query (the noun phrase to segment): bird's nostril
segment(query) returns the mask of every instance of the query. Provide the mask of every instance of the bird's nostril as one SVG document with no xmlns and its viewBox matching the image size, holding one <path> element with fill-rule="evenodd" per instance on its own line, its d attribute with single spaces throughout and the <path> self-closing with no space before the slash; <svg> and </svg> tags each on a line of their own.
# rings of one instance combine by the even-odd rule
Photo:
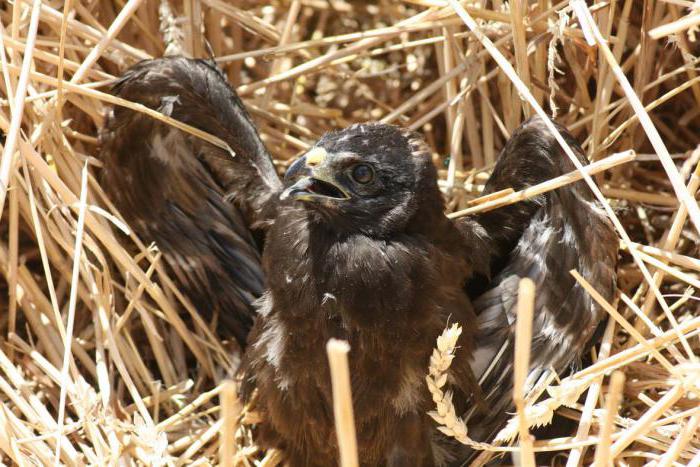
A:
<svg viewBox="0 0 700 467">
<path fill-rule="evenodd" d="M 323 163 L 327 154 L 324 148 L 317 147 L 310 150 L 305 156 L 306 162 L 307 167 L 315 167 Z"/>
</svg>

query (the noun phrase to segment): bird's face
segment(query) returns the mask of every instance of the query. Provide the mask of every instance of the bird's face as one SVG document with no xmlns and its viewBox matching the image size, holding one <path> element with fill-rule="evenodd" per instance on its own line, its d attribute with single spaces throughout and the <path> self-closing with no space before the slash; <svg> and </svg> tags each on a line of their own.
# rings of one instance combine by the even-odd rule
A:
<svg viewBox="0 0 700 467">
<path fill-rule="evenodd" d="M 436 182 L 436 172 L 431 162 L 426 145 L 416 134 L 390 125 L 378 124 L 362 124 L 352 126 L 344 130 L 326 134 L 303 156 L 290 166 L 285 176 L 286 187 L 280 198 L 293 200 L 309 211 L 319 213 L 317 217 L 347 231 L 356 231 L 368 234 L 385 235 L 403 228 L 414 214 L 423 199 L 434 199 L 435 192 L 439 195 Z"/>
</svg>

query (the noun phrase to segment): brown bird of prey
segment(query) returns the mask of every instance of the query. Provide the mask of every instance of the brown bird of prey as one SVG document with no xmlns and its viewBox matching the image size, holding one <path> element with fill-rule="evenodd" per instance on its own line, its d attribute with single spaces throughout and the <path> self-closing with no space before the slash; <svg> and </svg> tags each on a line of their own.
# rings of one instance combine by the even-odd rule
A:
<svg viewBox="0 0 700 467">
<path fill-rule="evenodd" d="M 347 339 L 351 348 L 349 358 L 359 457 L 362 465 L 410 466 L 459 465 L 471 454 L 444 437 L 426 413 L 433 407 L 424 379 L 436 338 L 449 322 L 458 322 L 464 329 L 451 370 L 455 404 L 478 411 L 470 417 L 470 435 L 488 441 L 508 418 L 512 398 L 514 305 L 518 278 L 531 277 L 538 287 L 533 328 L 531 378 L 548 371 L 565 372 L 587 351 L 603 314 L 568 272 L 575 268 L 607 298 L 613 296 L 617 241 L 611 226 L 584 184 L 576 183 L 530 200 L 476 216 L 448 220 L 429 150 L 419 134 L 390 125 L 367 123 L 327 134 L 290 167 L 282 182 L 276 175 L 271 159 L 238 97 L 215 66 L 205 61 L 173 57 L 142 62 L 128 71 L 113 89 L 119 97 L 148 106 L 224 140 L 236 155 L 137 112 L 117 107 L 109 116 L 102 136 L 103 184 L 122 215 L 143 238 L 157 243 L 175 278 L 195 306 L 205 314 L 216 309 L 224 321 L 221 325 L 244 345 L 245 398 L 255 386 L 263 421 L 256 427 L 260 446 L 281 448 L 292 466 L 337 466 L 338 450 L 334 428 L 330 377 L 324 349 L 329 338 Z M 532 119 L 516 130 L 500 155 L 485 193 L 512 187 L 517 191 L 575 168 L 540 120 Z M 580 148 L 564 129 L 560 129 L 584 163 Z"/>
</svg>

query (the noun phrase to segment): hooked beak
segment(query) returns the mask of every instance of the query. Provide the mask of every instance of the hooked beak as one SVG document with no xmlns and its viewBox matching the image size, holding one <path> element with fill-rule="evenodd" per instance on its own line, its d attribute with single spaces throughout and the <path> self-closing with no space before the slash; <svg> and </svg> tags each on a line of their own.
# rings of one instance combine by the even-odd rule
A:
<svg viewBox="0 0 700 467">
<path fill-rule="evenodd" d="M 295 182 L 284 190 L 280 196 L 280 200 L 291 199 L 308 202 L 330 200 L 337 201 L 350 199 L 350 193 L 338 183 L 323 164 L 326 152 L 320 148 L 315 148 L 293 163 L 287 171 L 284 177 L 285 182 Z"/>
</svg>

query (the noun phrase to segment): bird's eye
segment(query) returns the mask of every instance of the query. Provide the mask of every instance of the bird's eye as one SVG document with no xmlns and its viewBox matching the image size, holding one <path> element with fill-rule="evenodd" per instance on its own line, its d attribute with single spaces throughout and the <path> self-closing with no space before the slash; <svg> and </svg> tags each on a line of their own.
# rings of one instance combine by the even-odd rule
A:
<svg viewBox="0 0 700 467">
<path fill-rule="evenodd" d="M 358 164 L 354 166 L 351 173 L 353 180 L 361 184 L 366 184 L 372 181 L 374 177 L 374 172 L 371 166 L 364 164 Z"/>
</svg>

